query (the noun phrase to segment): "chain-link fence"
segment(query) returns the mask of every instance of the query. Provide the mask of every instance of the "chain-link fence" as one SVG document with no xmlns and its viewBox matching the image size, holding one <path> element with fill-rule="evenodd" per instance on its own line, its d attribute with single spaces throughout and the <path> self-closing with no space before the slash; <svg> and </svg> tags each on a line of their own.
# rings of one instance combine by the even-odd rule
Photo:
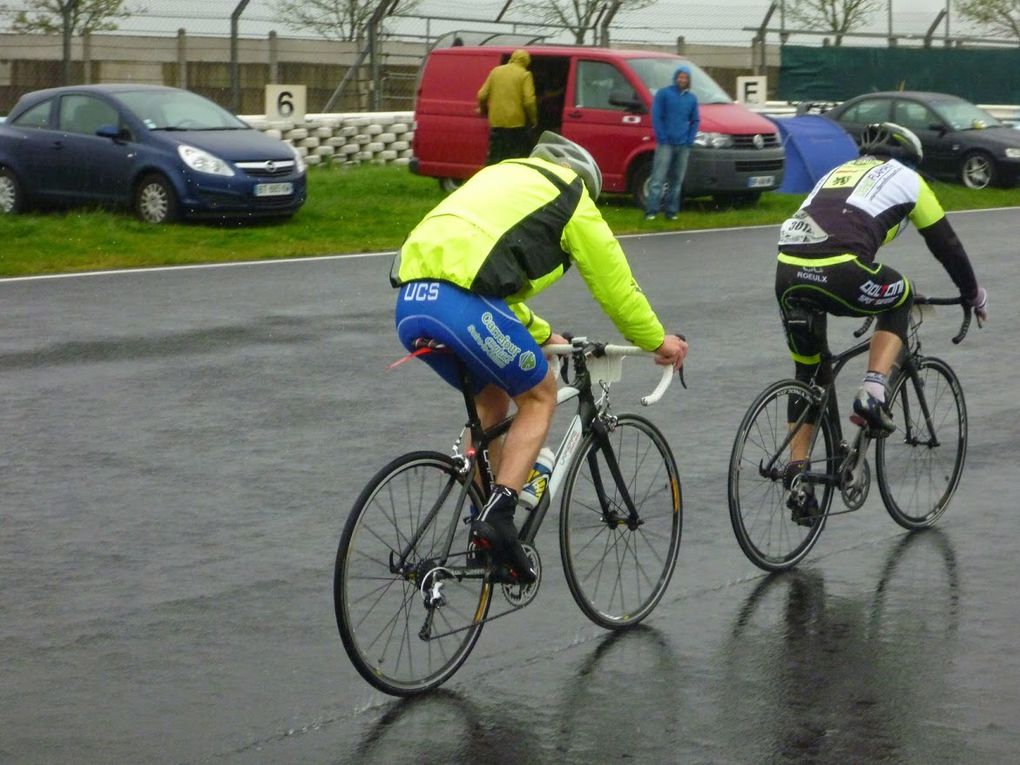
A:
<svg viewBox="0 0 1020 765">
<path fill-rule="evenodd" d="M 62 34 L 60 13 L 49 14 L 54 27 L 45 35 L 37 28 L 17 28 L 19 21 L 31 20 L 47 9 L 90 0 L 0 0 L 0 113 L 4 113 L 23 92 L 64 83 L 135 81 L 189 87 L 241 113 L 261 113 L 266 83 L 301 83 L 307 86 L 309 110 L 410 110 L 420 63 L 433 45 L 500 34 L 516 41 L 543 39 L 553 43 L 611 44 L 615 47 L 653 46 L 688 53 L 726 85 L 738 73 L 762 72 L 778 65 L 780 44 L 819 45 L 832 41 L 833 32 L 818 27 L 806 28 L 792 15 L 794 0 L 718 0 L 714 3 L 692 4 L 683 0 L 656 0 L 648 4 L 626 0 L 579 0 L 598 10 L 585 23 L 555 24 L 525 0 L 416 0 L 316 0 L 304 6 L 357 4 L 369 14 L 357 25 L 328 28 L 301 25 L 296 15 L 282 12 L 281 0 L 124 0 L 116 16 L 105 19 L 115 29 L 84 29 L 80 24 Z M 946 45 L 974 39 L 974 30 L 953 17 L 949 3 L 942 0 L 876 0 L 862 27 L 840 38 L 843 44 L 918 44 L 935 39 Z M 575 0 L 548 0 L 570 10 Z"/>
</svg>

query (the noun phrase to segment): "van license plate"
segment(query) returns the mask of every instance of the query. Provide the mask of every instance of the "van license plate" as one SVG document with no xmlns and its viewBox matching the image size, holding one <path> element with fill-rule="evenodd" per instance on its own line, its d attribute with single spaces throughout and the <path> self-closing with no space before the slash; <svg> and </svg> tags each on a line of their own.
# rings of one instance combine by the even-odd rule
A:
<svg viewBox="0 0 1020 765">
<path fill-rule="evenodd" d="M 254 188 L 254 195 L 257 197 L 278 196 L 289 195 L 293 193 L 293 184 L 288 182 L 286 183 L 266 183 L 256 184 Z"/>
<path fill-rule="evenodd" d="M 752 188 L 769 187 L 774 185 L 774 176 L 771 175 L 767 176 L 753 176 L 748 179 L 748 186 Z"/>
</svg>

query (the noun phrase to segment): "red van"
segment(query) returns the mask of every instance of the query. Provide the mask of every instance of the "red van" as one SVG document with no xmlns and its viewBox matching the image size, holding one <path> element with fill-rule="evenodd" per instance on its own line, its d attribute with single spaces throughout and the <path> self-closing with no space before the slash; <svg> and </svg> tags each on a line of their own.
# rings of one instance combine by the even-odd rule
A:
<svg viewBox="0 0 1020 765">
<path fill-rule="evenodd" d="M 672 83 L 674 72 L 681 63 L 691 68 L 692 89 L 700 101 L 700 129 L 684 184 L 685 196 L 711 195 L 721 198 L 755 201 L 762 191 L 778 188 L 783 181 L 784 153 L 776 127 L 767 119 L 736 103 L 703 70 L 684 58 L 663 52 L 530 45 L 524 47 L 529 53 L 539 107 L 539 130 L 551 129 L 583 145 L 594 155 L 603 173 L 603 191 L 633 194 L 639 205 L 643 202 L 655 144 L 650 109 L 655 90 Z M 476 95 L 491 69 L 509 59 L 513 46 L 459 46 L 432 50 L 422 68 L 416 96 L 412 173 L 438 178 L 443 187 L 451 190 L 485 164 L 488 139 L 488 121 L 478 113 Z"/>
</svg>

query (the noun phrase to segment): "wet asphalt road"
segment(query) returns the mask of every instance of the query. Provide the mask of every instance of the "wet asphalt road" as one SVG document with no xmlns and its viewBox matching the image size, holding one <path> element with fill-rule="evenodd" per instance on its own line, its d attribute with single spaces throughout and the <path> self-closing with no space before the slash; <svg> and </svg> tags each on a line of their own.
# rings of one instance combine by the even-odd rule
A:
<svg viewBox="0 0 1020 765">
<path fill-rule="evenodd" d="M 951 509 L 934 530 L 908 536 L 886 515 L 876 489 L 862 511 L 831 519 L 814 551 L 794 574 L 769 578 L 744 559 L 730 530 L 724 486 L 729 449 L 743 411 L 763 384 L 790 373 L 771 291 L 775 229 L 632 238 L 624 241 L 635 271 L 661 316 L 691 339 L 687 392 L 676 387 L 648 414 L 664 429 L 678 458 L 685 494 L 684 538 L 674 582 L 658 609 L 641 628 L 612 636 L 586 621 L 571 600 L 559 565 L 554 513 L 537 538 L 547 577 L 533 606 L 487 627 L 471 657 L 442 693 L 404 703 L 374 692 L 352 669 L 337 638 L 332 605 L 332 566 L 339 531 L 357 491 L 381 463 L 409 448 L 448 448 L 462 421 L 457 397 L 418 363 L 383 371 L 400 353 L 391 331 L 393 292 L 387 285 L 388 256 L 0 282 L 0 763 L 268 762 L 465 763 L 654 762 L 703 763 L 1005 763 L 1020 760 L 1020 607 L 1016 594 L 1020 548 L 1016 492 L 1020 402 L 1016 210 L 951 216 L 992 296 L 992 323 L 954 348 L 957 312 L 946 308 L 924 327 L 925 349 L 950 361 L 962 378 L 971 419 L 967 468 Z M 574 274 L 535 303 L 557 328 L 617 339 Z M 884 259 L 910 275 L 924 292 L 952 294 L 952 287 L 915 232 L 889 247 Z M 655 378 L 635 362 L 614 400 L 617 411 L 630 411 Z M 854 322 L 835 321 L 831 344 L 847 342 Z"/>
</svg>

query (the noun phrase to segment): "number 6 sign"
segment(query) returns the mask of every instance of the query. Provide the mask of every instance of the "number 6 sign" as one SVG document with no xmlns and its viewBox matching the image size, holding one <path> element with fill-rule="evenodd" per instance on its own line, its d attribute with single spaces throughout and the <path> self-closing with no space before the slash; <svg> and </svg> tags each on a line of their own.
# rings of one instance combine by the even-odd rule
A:
<svg viewBox="0 0 1020 765">
<path fill-rule="evenodd" d="M 270 120 L 279 121 L 283 120 L 297 122 L 301 122 L 305 117 L 307 89 L 305 85 L 290 85 L 270 84 L 265 86 L 265 109 L 266 117 Z"/>
</svg>

